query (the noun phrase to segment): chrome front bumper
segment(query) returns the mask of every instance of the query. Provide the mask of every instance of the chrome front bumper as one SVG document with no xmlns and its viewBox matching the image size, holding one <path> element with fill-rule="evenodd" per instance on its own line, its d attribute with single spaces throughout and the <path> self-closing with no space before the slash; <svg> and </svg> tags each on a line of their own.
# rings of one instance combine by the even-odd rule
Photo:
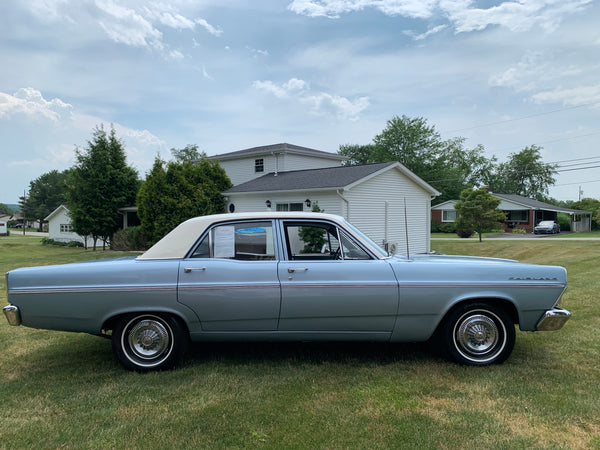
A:
<svg viewBox="0 0 600 450">
<path fill-rule="evenodd" d="M 570 312 L 564 309 L 556 307 L 552 309 L 545 312 L 538 322 L 536 329 L 538 331 L 552 331 L 560 329 L 568 320 L 571 316 Z"/>
<path fill-rule="evenodd" d="M 12 305 L 8 305 L 3 308 L 3 311 L 9 324 L 14 326 L 18 326 L 21 325 L 21 319 L 19 310 L 17 306 Z"/>
</svg>

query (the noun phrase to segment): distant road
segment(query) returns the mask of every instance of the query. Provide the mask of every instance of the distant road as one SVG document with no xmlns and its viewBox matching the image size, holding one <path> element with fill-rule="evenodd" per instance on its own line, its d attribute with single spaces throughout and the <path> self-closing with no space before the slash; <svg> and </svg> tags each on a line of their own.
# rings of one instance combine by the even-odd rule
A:
<svg viewBox="0 0 600 450">
<path fill-rule="evenodd" d="M 46 237 L 50 236 L 48 232 L 41 232 L 28 231 L 24 232 L 25 236 L 33 236 Z M 14 229 L 10 229 L 10 234 L 13 235 L 23 235 L 23 231 L 22 230 Z"/>
</svg>

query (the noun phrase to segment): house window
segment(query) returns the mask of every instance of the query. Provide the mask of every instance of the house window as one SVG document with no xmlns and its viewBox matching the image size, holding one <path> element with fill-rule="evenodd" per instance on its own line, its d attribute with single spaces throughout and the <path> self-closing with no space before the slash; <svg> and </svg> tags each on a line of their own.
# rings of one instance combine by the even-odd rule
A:
<svg viewBox="0 0 600 450">
<path fill-rule="evenodd" d="M 63 233 L 73 232 L 72 228 L 71 224 L 60 224 L 60 232 Z"/>
<path fill-rule="evenodd" d="M 264 159 L 260 158 L 262 159 L 256 159 L 255 162 L 255 173 L 260 173 L 264 172 Z"/>
<path fill-rule="evenodd" d="M 457 212 L 453 210 L 442 210 L 442 222 L 455 222 L 455 221 L 458 216 Z"/>
<path fill-rule="evenodd" d="M 510 211 L 505 211 L 507 215 L 507 217 L 506 221 L 511 222 L 527 222 L 528 220 L 528 211 L 526 210 L 508 210 Z"/>
<path fill-rule="evenodd" d="M 277 203 L 276 206 L 276 211 L 303 211 L 303 203 Z"/>
</svg>

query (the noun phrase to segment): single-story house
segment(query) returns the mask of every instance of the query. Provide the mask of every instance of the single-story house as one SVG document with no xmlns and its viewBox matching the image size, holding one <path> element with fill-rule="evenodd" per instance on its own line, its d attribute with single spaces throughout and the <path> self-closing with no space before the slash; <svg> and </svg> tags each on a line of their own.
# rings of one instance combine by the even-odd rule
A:
<svg viewBox="0 0 600 450">
<path fill-rule="evenodd" d="M 271 210 L 280 211 L 311 211 L 315 203 L 324 212 L 341 215 L 359 228 L 377 243 L 388 248 L 390 252 L 404 254 L 424 253 L 430 251 L 431 200 L 440 193 L 397 161 L 375 164 L 352 166 L 343 166 L 272 172 L 233 187 L 224 192 L 229 212 L 245 212 Z"/>
<path fill-rule="evenodd" d="M 59 205 L 56 209 L 47 216 L 44 220 L 48 222 L 48 228 L 49 238 L 59 242 L 68 242 L 75 241 L 80 242 L 87 247 L 93 246 L 93 240 L 91 236 L 85 237 L 78 234 L 73 231 L 69 214 L 69 209 L 64 205 Z"/>
<path fill-rule="evenodd" d="M 497 208 L 501 210 L 506 214 L 506 219 L 502 224 L 506 232 L 509 232 L 516 228 L 524 229 L 528 233 L 533 232 L 533 228 L 540 222 L 544 220 L 548 220 L 557 221 L 557 217 L 558 213 L 567 213 L 571 218 L 571 231 L 591 231 L 591 212 L 570 209 L 560 207 L 518 195 L 510 194 L 500 194 L 491 192 L 489 193 L 502 201 Z M 432 207 L 432 219 L 442 223 L 454 222 L 458 216 L 453 206 L 457 203 L 457 200 L 450 200 Z"/>
<path fill-rule="evenodd" d="M 83 243 L 87 247 L 93 246 L 93 238 L 90 236 L 87 237 L 87 245 L 84 237 L 76 233 L 72 230 L 71 221 L 69 214 L 69 210 L 66 205 L 60 205 L 43 220 L 48 221 L 48 228 L 49 238 L 59 242 L 68 242 L 75 241 Z M 139 225 L 139 220 L 137 214 L 137 206 L 119 208 L 119 212 L 122 216 L 122 228 L 124 229 L 130 226 L 134 226 Z M 97 241 L 97 245 L 102 243 Z"/>
</svg>

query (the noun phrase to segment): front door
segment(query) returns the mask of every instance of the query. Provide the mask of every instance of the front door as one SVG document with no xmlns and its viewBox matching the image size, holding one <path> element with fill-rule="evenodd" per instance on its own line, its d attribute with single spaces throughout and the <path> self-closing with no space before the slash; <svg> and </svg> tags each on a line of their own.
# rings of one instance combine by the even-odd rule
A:
<svg viewBox="0 0 600 450">
<path fill-rule="evenodd" d="M 310 332 L 334 332 L 349 336 L 353 333 L 369 333 L 374 338 L 386 339 L 393 330 L 398 309 L 398 284 L 388 261 L 374 258 L 351 238 L 334 225 L 326 222 L 287 221 L 283 223 L 283 227 L 287 251 L 287 260 L 281 262 L 278 271 L 281 284 L 282 298 L 279 331 Z"/>
</svg>

